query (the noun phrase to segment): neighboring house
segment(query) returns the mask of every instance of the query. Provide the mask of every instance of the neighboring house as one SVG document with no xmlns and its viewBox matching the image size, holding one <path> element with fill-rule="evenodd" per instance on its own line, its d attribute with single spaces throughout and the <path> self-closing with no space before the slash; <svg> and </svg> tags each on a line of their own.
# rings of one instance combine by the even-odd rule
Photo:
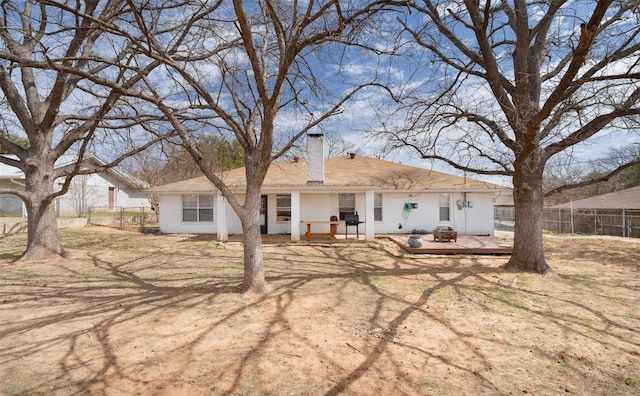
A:
<svg viewBox="0 0 640 396">
<path fill-rule="evenodd" d="M 634 187 L 605 194 L 568 202 L 558 205 L 552 206 L 552 208 L 583 209 L 640 209 L 640 186 Z"/>
<path fill-rule="evenodd" d="M 73 178 L 69 191 L 55 201 L 57 215 L 84 215 L 91 209 L 99 208 L 109 210 L 113 210 L 123 207 L 146 207 L 150 206 L 148 198 L 140 189 L 147 187 L 134 178 L 114 169 L 108 169 L 99 173 L 87 175 L 80 175 Z M 24 173 L 16 168 L 0 163 L 0 188 L 24 188 Z M 0 194 L 0 216 L 26 216 L 23 202 L 16 196 L 8 194 Z M 73 164 L 71 157 L 63 157 L 56 169 L 72 168 Z M 105 163 L 94 157 L 86 159 L 83 166 L 101 166 Z M 56 186 L 61 186 L 65 179 L 61 178 L 56 182 Z"/>
<path fill-rule="evenodd" d="M 364 234 L 367 240 L 372 240 L 376 234 L 409 233 L 416 231 L 430 231 L 438 225 L 452 226 L 462 235 L 494 235 L 494 200 L 496 193 L 508 190 L 503 186 L 372 158 L 352 155 L 324 160 L 324 147 L 322 135 L 309 135 L 306 161 L 275 161 L 271 166 L 262 185 L 262 208 L 260 219 L 263 234 L 290 234 L 293 241 L 299 240 L 309 221 L 329 221 L 332 216 L 339 217 L 338 235 L 345 232 L 344 215 L 358 213 L 362 223 L 359 227 L 360 234 Z M 160 231 L 164 233 L 216 233 L 219 240 L 226 240 L 229 234 L 241 234 L 242 230 L 238 217 L 205 176 L 153 188 L 146 192 L 158 196 Z M 244 167 L 223 173 L 221 178 L 241 199 L 245 189 Z M 329 232 L 330 224 L 315 224 L 313 232 Z M 348 234 L 355 233 L 351 226 Z"/>
<path fill-rule="evenodd" d="M 514 199 L 513 198 L 512 190 L 499 193 L 495 198 L 494 203 L 494 217 L 496 229 L 507 230 L 513 230 L 515 217 Z"/>
<path fill-rule="evenodd" d="M 24 177 L 22 172 L 16 168 L 8 166 L 0 162 L 0 189 L 5 188 L 22 188 L 24 185 Z M 0 194 L 0 216 L 23 216 L 24 212 L 22 201 L 17 197 L 13 195 Z"/>
<path fill-rule="evenodd" d="M 511 189 L 504 191 L 500 193 L 495 197 L 494 204 L 496 208 L 513 208 L 514 206 L 514 201 L 512 191 Z"/>
</svg>

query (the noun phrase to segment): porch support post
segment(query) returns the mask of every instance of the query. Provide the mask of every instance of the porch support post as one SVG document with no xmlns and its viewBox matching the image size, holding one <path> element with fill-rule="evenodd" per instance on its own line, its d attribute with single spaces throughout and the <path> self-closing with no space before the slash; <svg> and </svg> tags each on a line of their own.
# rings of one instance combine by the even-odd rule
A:
<svg viewBox="0 0 640 396">
<path fill-rule="evenodd" d="M 291 194 L 291 241 L 300 241 L 300 218 L 301 220 L 300 211 L 300 191 L 292 191 Z"/>
<path fill-rule="evenodd" d="M 228 241 L 228 229 L 226 211 L 226 200 L 223 196 L 218 194 L 216 197 L 216 216 L 217 238 L 220 241 Z"/>
<path fill-rule="evenodd" d="M 373 241 L 375 237 L 374 202 L 374 191 L 366 191 L 365 194 L 365 240 L 369 241 Z"/>
</svg>

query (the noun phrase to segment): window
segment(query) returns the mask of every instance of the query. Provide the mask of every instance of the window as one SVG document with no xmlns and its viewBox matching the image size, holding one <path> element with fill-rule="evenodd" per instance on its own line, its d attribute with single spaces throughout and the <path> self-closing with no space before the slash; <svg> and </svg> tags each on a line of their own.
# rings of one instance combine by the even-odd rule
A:
<svg viewBox="0 0 640 396">
<path fill-rule="evenodd" d="M 284 221 L 282 222 L 290 221 L 291 217 L 291 195 L 277 195 L 277 221 Z"/>
<path fill-rule="evenodd" d="M 338 195 L 339 199 L 339 219 L 344 220 L 346 214 L 355 214 L 355 194 L 351 193 L 342 193 Z"/>
<path fill-rule="evenodd" d="M 450 210 L 449 193 L 441 193 L 440 195 L 439 206 L 439 217 L 440 221 L 449 221 L 450 219 Z"/>
<path fill-rule="evenodd" d="M 382 194 L 378 193 L 374 193 L 374 221 L 382 221 Z"/>
<path fill-rule="evenodd" d="M 182 198 L 182 218 L 183 222 L 213 222 L 213 202 L 214 200 L 212 195 L 184 195 Z"/>
</svg>

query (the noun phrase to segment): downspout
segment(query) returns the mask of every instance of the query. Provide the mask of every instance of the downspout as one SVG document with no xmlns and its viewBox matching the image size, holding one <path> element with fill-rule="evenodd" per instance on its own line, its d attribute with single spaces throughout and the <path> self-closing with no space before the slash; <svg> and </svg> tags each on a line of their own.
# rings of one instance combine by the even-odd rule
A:
<svg viewBox="0 0 640 396">
<path fill-rule="evenodd" d="M 467 212 L 468 205 L 467 200 L 467 193 L 466 190 L 463 194 L 464 218 L 464 224 L 465 222 L 464 231 L 464 235 L 467 235 L 468 226 L 467 223 L 468 219 Z M 465 173 L 465 184 L 466 182 L 466 171 Z"/>
</svg>

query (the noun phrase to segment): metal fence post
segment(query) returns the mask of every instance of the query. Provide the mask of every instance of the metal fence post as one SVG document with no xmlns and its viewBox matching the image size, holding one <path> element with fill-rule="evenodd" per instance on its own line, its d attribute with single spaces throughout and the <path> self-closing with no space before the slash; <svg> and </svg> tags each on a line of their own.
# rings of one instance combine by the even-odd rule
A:
<svg viewBox="0 0 640 396">
<path fill-rule="evenodd" d="M 575 234 L 574 225 L 574 218 L 573 203 L 571 199 L 570 208 L 570 215 L 571 233 L 574 234 Z"/>
<path fill-rule="evenodd" d="M 558 208 L 558 226 L 557 228 L 559 233 L 562 233 L 562 209 L 560 208 Z"/>
</svg>

